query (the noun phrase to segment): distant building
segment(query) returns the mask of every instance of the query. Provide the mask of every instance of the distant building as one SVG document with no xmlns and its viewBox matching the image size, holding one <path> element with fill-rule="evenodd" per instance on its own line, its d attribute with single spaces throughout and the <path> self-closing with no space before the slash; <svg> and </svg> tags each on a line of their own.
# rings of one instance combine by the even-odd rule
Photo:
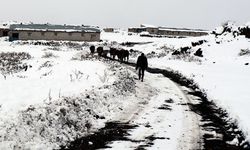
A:
<svg viewBox="0 0 250 150">
<path fill-rule="evenodd" d="M 8 36 L 9 29 L 9 25 L 5 24 L 1 24 L 0 27 L 0 37 Z"/>
<path fill-rule="evenodd" d="M 103 30 L 106 32 L 114 32 L 114 28 L 104 28 Z"/>
<path fill-rule="evenodd" d="M 63 25 L 40 24 L 13 24 L 11 25 L 10 25 L 8 34 L 9 38 L 10 41 L 17 40 L 58 40 L 77 41 L 100 41 L 100 30 L 96 28 L 92 27 L 81 26 Z"/>
<path fill-rule="evenodd" d="M 140 27 L 136 28 L 128 28 L 128 32 L 139 33 L 147 31 L 145 30 L 147 29 L 143 27 Z"/>
<path fill-rule="evenodd" d="M 142 27 L 134 28 L 129 28 L 128 31 L 129 32 L 139 33 L 144 32 L 148 32 L 149 34 L 156 35 L 164 35 L 174 37 L 178 36 L 179 37 L 197 36 L 201 36 L 208 35 L 209 31 L 199 29 L 195 29 L 177 28 L 159 27 L 143 25 L 140 26 Z"/>
</svg>

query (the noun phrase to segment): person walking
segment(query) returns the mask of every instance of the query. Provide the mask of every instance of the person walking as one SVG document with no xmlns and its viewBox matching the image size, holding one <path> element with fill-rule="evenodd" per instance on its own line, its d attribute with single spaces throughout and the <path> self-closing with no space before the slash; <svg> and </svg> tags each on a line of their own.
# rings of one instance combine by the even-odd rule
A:
<svg viewBox="0 0 250 150">
<path fill-rule="evenodd" d="M 146 56 L 145 57 L 144 53 L 143 53 L 138 57 L 136 65 L 136 70 L 139 69 L 139 75 L 138 73 L 139 77 L 139 81 L 140 79 L 143 83 L 144 76 L 144 73 L 148 66 L 148 62 Z"/>
</svg>

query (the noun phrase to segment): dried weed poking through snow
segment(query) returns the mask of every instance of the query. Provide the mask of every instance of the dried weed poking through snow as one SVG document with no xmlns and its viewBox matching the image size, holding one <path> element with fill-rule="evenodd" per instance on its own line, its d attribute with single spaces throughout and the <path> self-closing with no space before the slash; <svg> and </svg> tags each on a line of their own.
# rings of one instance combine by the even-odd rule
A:
<svg viewBox="0 0 250 150">
<path fill-rule="evenodd" d="M 31 59 L 31 55 L 29 53 L 23 52 L 4 52 L 0 53 L 0 72 L 4 77 L 6 80 L 7 75 L 14 73 L 16 73 L 23 70 L 27 70 L 27 69 L 29 66 L 22 61 L 27 60 Z"/>
</svg>

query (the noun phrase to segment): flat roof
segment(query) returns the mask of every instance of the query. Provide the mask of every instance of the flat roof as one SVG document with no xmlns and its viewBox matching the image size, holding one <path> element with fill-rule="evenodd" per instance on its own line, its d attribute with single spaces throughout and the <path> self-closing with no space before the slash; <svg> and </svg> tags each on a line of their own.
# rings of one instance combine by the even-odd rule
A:
<svg viewBox="0 0 250 150">
<path fill-rule="evenodd" d="M 209 31 L 197 29 L 192 29 L 178 28 L 159 28 L 160 31 L 171 31 L 186 32 L 194 32 L 201 33 L 199 32 L 205 33 L 209 33 Z"/>
<path fill-rule="evenodd" d="M 87 32 L 100 33 L 100 30 L 97 28 L 85 26 L 81 26 L 67 25 L 61 25 L 43 24 L 11 24 L 10 26 L 10 30 L 29 31 L 55 31 L 72 32 Z"/>
<path fill-rule="evenodd" d="M 159 30 L 164 30 L 177 31 L 184 31 L 191 32 L 189 31 L 196 32 L 210 32 L 208 30 L 198 29 L 194 29 L 182 28 L 178 28 L 164 27 L 159 27 Z"/>
</svg>

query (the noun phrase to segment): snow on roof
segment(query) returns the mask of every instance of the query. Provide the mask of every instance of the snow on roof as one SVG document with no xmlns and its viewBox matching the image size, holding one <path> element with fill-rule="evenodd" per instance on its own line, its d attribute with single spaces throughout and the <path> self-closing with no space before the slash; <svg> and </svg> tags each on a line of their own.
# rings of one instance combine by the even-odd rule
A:
<svg viewBox="0 0 250 150">
<path fill-rule="evenodd" d="M 177 31 L 182 31 L 191 32 L 189 31 L 196 32 L 209 32 L 209 31 L 201 29 L 194 29 L 182 28 L 178 28 L 164 27 L 159 27 L 160 30 L 164 30 Z"/>
<path fill-rule="evenodd" d="M 56 31 L 73 32 L 94 32 L 98 33 L 101 31 L 98 28 L 86 26 L 82 26 L 66 25 L 59 25 L 43 24 L 12 24 L 11 26 L 10 24 L 10 29 L 13 30 L 22 30 L 39 31 Z"/>
<path fill-rule="evenodd" d="M 174 31 L 178 31 L 191 32 L 204 32 L 208 33 L 210 31 L 201 29 L 195 29 L 181 28 L 175 28 L 160 26 L 159 27 L 151 25 L 145 24 L 141 24 L 141 26 L 136 28 L 134 27 L 128 28 L 131 29 L 138 29 L 153 28 L 158 28 L 160 30 Z"/>
<path fill-rule="evenodd" d="M 145 27 L 154 28 L 159 28 L 157 26 L 146 24 L 141 24 L 141 27 Z"/>
<path fill-rule="evenodd" d="M 175 31 L 186 32 L 204 32 L 208 33 L 210 31 L 202 30 L 191 29 L 177 28 L 159 28 L 159 30 L 171 31 Z"/>
</svg>

